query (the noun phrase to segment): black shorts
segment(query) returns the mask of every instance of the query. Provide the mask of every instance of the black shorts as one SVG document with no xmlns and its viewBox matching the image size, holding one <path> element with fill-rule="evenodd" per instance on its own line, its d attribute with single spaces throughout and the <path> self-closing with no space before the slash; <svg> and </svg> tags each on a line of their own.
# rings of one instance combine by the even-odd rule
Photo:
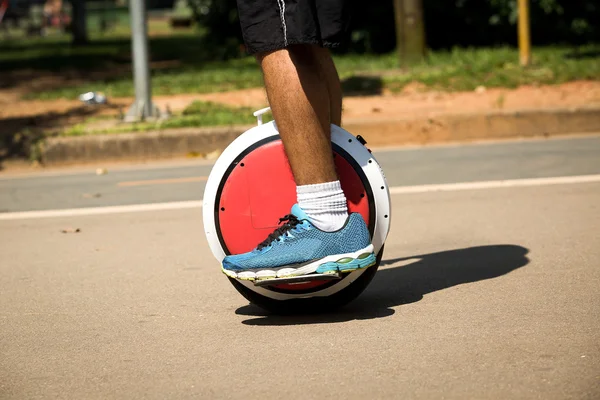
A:
<svg viewBox="0 0 600 400">
<path fill-rule="evenodd" d="M 314 44 L 324 47 L 331 48 L 338 47 L 345 41 L 349 26 L 350 18 L 350 0 L 237 0 L 239 16 L 244 40 L 248 53 L 252 54 L 282 49 L 292 44 Z"/>
</svg>

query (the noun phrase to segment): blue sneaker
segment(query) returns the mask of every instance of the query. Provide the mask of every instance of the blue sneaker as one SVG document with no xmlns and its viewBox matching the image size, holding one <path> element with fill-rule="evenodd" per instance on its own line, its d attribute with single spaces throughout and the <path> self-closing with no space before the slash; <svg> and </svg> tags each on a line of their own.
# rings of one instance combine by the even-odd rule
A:
<svg viewBox="0 0 600 400">
<path fill-rule="evenodd" d="M 372 266 L 376 263 L 374 248 L 370 241 L 370 235 L 366 225 L 361 215 L 357 213 L 350 214 L 344 226 L 340 230 L 333 232 L 324 232 L 315 227 L 301 208 L 297 204 L 292 207 L 291 214 L 280 219 L 280 223 L 284 223 L 252 251 L 244 254 L 226 256 L 222 261 L 222 271 L 231 278 L 254 281 L 264 279 L 282 278 L 315 274 L 326 274 L 345 273 Z"/>
</svg>

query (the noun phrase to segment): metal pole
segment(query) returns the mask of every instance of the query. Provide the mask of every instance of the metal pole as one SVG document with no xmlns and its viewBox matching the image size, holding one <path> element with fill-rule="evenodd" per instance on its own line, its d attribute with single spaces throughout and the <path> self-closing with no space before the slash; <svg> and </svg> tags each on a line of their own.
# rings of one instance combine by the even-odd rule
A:
<svg viewBox="0 0 600 400">
<path fill-rule="evenodd" d="M 131 107 L 127 115 L 126 119 L 131 121 L 149 118 L 158 116 L 158 112 L 153 106 L 151 98 L 151 87 L 149 67 L 149 56 L 148 47 L 146 6 L 144 0 L 130 0 L 129 4 L 132 35 L 132 43 L 133 65 L 135 92 L 135 102 Z"/>
<path fill-rule="evenodd" d="M 531 61 L 531 49 L 530 28 L 529 5 L 529 0 L 518 0 L 519 12 L 518 24 L 519 40 L 520 58 L 520 62 L 522 66 L 526 66 L 530 65 Z"/>
</svg>

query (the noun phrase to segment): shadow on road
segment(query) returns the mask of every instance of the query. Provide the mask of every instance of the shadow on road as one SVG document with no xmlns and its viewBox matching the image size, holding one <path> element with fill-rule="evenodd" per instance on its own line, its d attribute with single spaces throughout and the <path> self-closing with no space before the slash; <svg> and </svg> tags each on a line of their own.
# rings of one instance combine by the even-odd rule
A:
<svg viewBox="0 0 600 400">
<path fill-rule="evenodd" d="M 528 264 L 529 260 L 526 256 L 529 249 L 515 245 L 491 245 L 452 250 L 403 258 L 384 260 L 370 286 L 357 300 L 335 313 L 311 315 L 282 316 L 272 315 L 256 306 L 252 305 L 243 306 L 236 310 L 236 314 L 257 317 L 245 320 L 241 323 L 248 325 L 295 325 L 342 322 L 386 317 L 394 314 L 393 307 L 416 302 L 422 299 L 424 295 L 458 285 L 499 277 Z M 393 265 L 407 262 L 411 264 L 400 266 Z"/>
</svg>

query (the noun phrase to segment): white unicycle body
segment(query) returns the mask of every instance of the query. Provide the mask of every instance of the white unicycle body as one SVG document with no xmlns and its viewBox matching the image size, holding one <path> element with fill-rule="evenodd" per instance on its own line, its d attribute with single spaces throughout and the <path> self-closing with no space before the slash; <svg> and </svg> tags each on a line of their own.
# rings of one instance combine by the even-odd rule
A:
<svg viewBox="0 0 600 400">
<path fill-rule="evenodd" d="M 269 108 L 255 112 L 259 124 L 243 133 L 226 148 L 216 162 L 208 178 L 203 199 L 203 218 L 206 237 L 211 250 L 217 261 L 221 262 L 226 255 L 244 253 L 252 250 L 274 230 L 278 227 L 279 218 L 289 213 L 292 206 L 296 201 L 296 187 L 275 122 L 262 123 L 262 116 Z M 339 307 L 353 300 L 366 288 L 377 271 L 391 223 L 391 207 L 389 189 L 382 169 L 360 136 L 356 137 L 340 127 L 332 125 L 331 134 L 335 163 L 342 187 L 347 198 L 349 211 L 360 213 L 368 225 L 377 258 L 377 265 L 349 273 L 330 277 L 298 277 L 286 280 L 274 280 L 263 282 L 252 282 L 228 278 L 236 289 L 250 302 L 268 310 L 279 313 L 324 311 Z"/>
</svg>

